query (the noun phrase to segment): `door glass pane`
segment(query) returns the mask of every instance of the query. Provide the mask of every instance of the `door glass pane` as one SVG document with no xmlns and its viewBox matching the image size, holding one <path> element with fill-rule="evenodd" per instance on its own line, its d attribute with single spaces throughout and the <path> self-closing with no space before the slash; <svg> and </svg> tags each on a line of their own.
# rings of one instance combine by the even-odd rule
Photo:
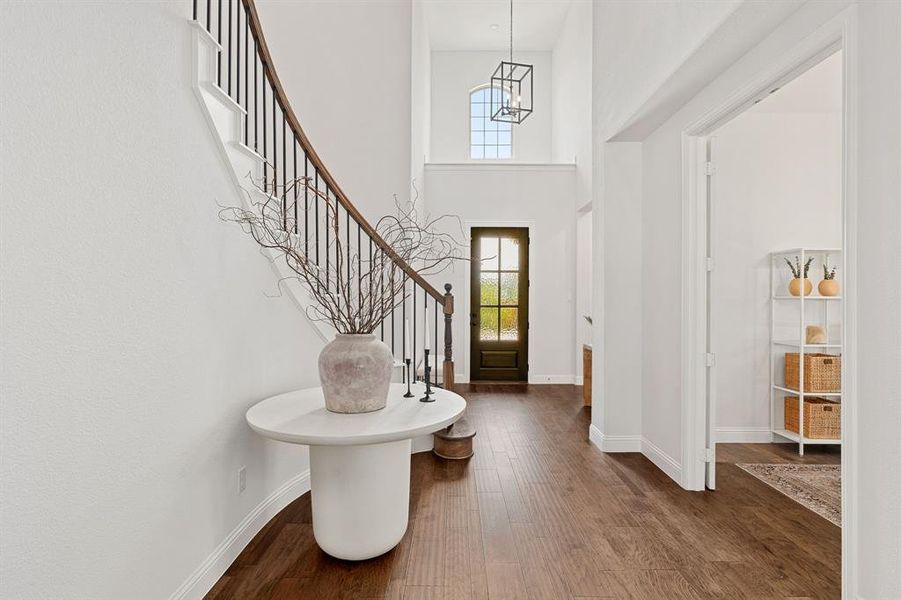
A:
<svg viewBox="0 0 901 600">
<path fill-rule="evenodd" d="M 518 340 L 518 308 L 500 308 L 500 340 Z"/>
<path fill-rule="evenodd" d="M 509 238 L 501 238 L 500 242 L 501 246 L 501 258 L 500 262 L 502 270 L 519 270 L 519 243 L 517 239 Z"/>
<path fill-rule="evenodd" d="M 494 272 L 482 272 L 480 275 L 480 304 L 485 305 L 497 305 L 499 297 L 498 294 L 498 273 Z"/>
<path fill-rule="evenodd" d="M 518 273 L 500 273 L 500 303 L 504 305 L 514 305 L 518 304 L 518 277 L 519 277 Z"/>
<path fill-rule="evenodd" d="M 498 270 L 498 238 L 494 237 L 485 237 L 481 239 L 480 248 L 481 270 Z"/>
<path fill-rule="evenodd" d="M 480 308 L 480 328 L 479 339 L 483 341 L 496 341 L 498 338 L 498 308 Z"/>
</svg>

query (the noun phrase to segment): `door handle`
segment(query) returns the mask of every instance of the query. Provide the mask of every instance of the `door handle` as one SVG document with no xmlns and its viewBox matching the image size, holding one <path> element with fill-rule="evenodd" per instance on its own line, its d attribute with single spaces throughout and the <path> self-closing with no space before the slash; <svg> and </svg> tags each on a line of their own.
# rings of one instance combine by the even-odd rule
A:
<svg viewBox="0 0 901 600">
<path fill-rule="evenodd" d="M 480 324 L 476 314 L 475 313 L 471 313 L 471 320 L 470 325 L 473 327 L 478 327 L 479 325 Z"/>
</svg>

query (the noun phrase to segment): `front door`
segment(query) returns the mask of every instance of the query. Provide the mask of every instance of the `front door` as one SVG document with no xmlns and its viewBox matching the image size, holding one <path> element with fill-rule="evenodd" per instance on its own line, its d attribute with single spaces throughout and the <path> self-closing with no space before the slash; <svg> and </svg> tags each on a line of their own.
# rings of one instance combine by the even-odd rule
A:
<svg viewBox="0 0 901 600">
<path fill-rule="evenodd" d="M 472 228 L 472 252 L 479 260 L 473 262 L 472 268 L 470 313 L 471 327 L 471 360 L 470 379 L 474 381 L 483 380 L 528 381 L 528 244 L 528 228 Z"/>
</svg>

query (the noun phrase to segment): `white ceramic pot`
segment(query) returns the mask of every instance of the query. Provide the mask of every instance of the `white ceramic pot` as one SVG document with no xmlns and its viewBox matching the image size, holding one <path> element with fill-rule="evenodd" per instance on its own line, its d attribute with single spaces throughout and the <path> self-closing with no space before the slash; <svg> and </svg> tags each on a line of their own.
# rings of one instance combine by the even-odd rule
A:
<svg viewBox="0 0 901 600">
<path fill-rule="evenodd" d="M 363 413 L 382 409 L 386 405 L 393 363 L 393 357 L 389 347 L 378 339 L 374 334 L 337 334 L 335 339 L 324 347 L 318 359 L 319 373 L 327 410 L 339 413 Z"/>
</svg>

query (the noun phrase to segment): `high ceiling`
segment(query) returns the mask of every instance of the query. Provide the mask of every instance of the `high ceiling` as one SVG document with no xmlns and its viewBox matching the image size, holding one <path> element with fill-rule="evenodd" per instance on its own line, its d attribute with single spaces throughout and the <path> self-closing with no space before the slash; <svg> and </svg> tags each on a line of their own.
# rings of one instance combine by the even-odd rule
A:
<svg viewBox="0 0 901 600">
<path fill-rule="evenodd" d="M 504 50 L 509 47 L 509 20 L 510 3 L 506 0 L 425 0 L 423 4 L 430 42 L 432 50 L 459 51 Z M 514 50 L 547 51 L 552 49 L 558 37 L 570 5 L 571 0 L 514 0 Z"/>
</svg>

